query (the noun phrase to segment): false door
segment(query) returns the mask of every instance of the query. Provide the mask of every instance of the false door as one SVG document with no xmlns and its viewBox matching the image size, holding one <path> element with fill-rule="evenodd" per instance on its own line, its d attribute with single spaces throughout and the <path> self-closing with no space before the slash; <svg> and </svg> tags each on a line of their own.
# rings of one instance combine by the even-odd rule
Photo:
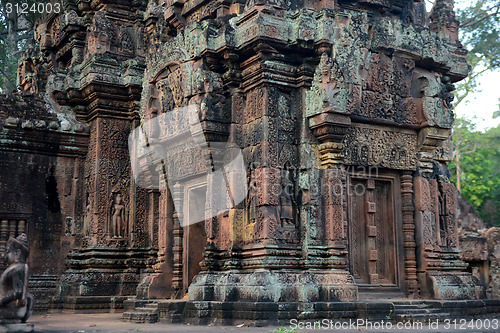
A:
<svg viewBox="0 0 500 333">
<path fill-rule="evenodd" d="M 204 256 L 204 248 L 207 241 L 205 227 L 205 204 L 207 188 L 205 184 L 197 185 L 187 187 L 185 198 L 187 199 L 184 204 L 184 217 L 185 217 L 183 229 L 184 229 L 183 240 L 183 284 L 184 292 L 187 293 L 189 287 L 195 275 L 199 273 L 201 269 L 200 265 Z"/>
<path fill-rule="evenodd" d="M 395 195 L 399 195 L 397 177 L 377 178 L 350 177 L 349 188 L 349 232 L 350 254 L 350 269 L 358 285 L 366 285 L 372 287 L 400 287 L 400 277 L 398 257 L 399 245 L 398 238 L 397 221 L 399 221 L 397 209 L 400 199 Z"/>
</svg>

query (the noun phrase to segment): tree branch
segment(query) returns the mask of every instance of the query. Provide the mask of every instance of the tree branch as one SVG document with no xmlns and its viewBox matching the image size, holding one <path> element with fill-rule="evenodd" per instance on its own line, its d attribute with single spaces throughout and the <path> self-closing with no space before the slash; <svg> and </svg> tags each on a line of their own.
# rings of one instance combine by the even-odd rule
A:
<svg viewBox="0 0 500 333">
<path fill-rule="evenodd" d="M 492 70 L 492 69 L 500 66 L 500 63 L 493 63 L 476 73 L 469 75 L 465 82 L 463 84 L 461 88 L 465 90 L 463 94 L 459 96 L 457 95 L 456 94 L 457 99 L 455 103 L 453 105 L 455 109 L 470 93 L 472 91 L 475 89 L 475 85 L 471 86 L 471 83 L 485 73 Z M 473 66 L 471 72 L 473 72 L 481 62 L 486 62 L 486 59 L 483 59 L 479 61 L 474 65 Z"/>
<path fill-rule="evenodd" d="M 495 6 L 494 6 L 489 9 L 485 10 L 485 12 L 487 12 L 495 8 L 496 8 L 496 11 L 487 15 L 483 17 L 478 19 L 477 17 L 470 18 L 470 19 L 460 24 L 460 28 L 465 28 L 470 27 L 483 21 L 489 18 L 490 17 L 498 15 L 500 12 L 500 3 Z"/>
<path fill-rule="evenodd" d="M 0 71 L 5 78 L 12 84 L 14 84 L 14 83 L 4 71 L 1 67 L 0 70 Z"/>
</svg>

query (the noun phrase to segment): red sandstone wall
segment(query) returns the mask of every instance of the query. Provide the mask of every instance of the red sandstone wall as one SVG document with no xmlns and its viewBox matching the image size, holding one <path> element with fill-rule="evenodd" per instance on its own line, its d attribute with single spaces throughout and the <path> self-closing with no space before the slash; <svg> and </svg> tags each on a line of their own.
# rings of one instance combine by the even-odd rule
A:
<svg viewBox="0 0 500 333">
<path fill-rule="evenodd" d="M 81 194 L 83 173 L 81 159 L 85 151 L 83 147 L 87 135 L 81 131 L 75 131 L 75 126 L 63 126 L 54 112 L 48 109 L 45 102 L 40 98 L 28 95 L 21 101 L 19 96 L 0 96 L 0 255 L 0 263 L 5 267 L 6 263 L 3 257 L 7 238 L 25 231 L 28 235 L 30 250 L 29 262 L 32 288 L 38 302 L 47 301 L 44 293 L 54 294 L 53 289 L 58 278 L 65 269 L 65 260 L 68 252 L 75 242 L 74 232 L 80 223 L 82 209 Z"/>
</svg>

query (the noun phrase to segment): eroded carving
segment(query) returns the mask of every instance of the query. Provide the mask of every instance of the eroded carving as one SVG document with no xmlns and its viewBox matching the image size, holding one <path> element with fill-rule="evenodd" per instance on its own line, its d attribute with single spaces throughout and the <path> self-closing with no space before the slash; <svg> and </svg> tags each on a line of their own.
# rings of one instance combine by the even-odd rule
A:
<svg viewBox="0 0 500 333">
<path fill-rule="evenodd" d="M 346 147 L 345 152 L 345 163 L 348 164 L 369 166 L 376 165 L 393 169 L 401 169 L 414 170 L 416 167 L 416 151 L 417 137 L 416 133 L 406 132 L 395 132 L 388 129 L 361 127 L 353 126 L 348 132 L 343 143 Z"/>
<path fill-rule="evenodd" d="M 0 277 L 0 321 L 3 322 L 10 320 L 18 320 L 25 322 L 29 317 L 32 311 L 33 305 L 33 296 L 28 293 L 28 276 L 29 272 L 27 262 L 28 254 L 29 256 L 28 241 L 26 235 L 23 233 L 16 238 L 10 237 L 7 243 L 7 258 L 9 266 Z"/>
<path fill-rule="evenodd" d="M 112 232 L 111 234 L 113 238 L 123 238 L 125 234 L 126 224 L 126 209 L 122 201 L 122 193 L 113 193 L 113 201 L 111 209 L 111 228 Z"/>
</svg>

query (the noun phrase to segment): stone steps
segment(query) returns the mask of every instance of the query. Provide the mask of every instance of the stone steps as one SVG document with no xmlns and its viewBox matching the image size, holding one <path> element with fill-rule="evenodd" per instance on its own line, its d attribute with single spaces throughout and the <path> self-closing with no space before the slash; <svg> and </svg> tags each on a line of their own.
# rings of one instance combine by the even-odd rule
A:
<svg viewBox="0 0 500 333">
<path fill-rule="evenodd" d="M 319 302 L 310 304 L 298 303 L 248 302 L 215 302 L 159 299 L 155 300 L 148 300 L 128 299 L 123 303 L 125 310 L 122 320 L 140 323 L 152 323 L 156 322 L 169 323 L 189 323 L 199 325 L 217 324 L 230 325 L 248 322 L 257 322 L 261 325 L 287 324 L 290 318 L 298 318 L 305 313 L 305 306 L 307 305 L 307 316 L 302 319 L 317 320 L 326 318 L 347 319 L 365 319 L 373 321 L 388 320 L 395 322 L 428 322 L 437 320 L 441 322 L 445 319 L 456 318 L 468 318 L 472 316 L 491 316 L 500 313 L 500 300 L 468 301 L 405 300 L 400 299 L 392 301 L 385 300 L 375 301 L 341 302 Z"/>
<path fill-rule="evenodd" d="M 170 323 L 180 322 L 184 308 L 186 302 L 181 300 L 147 300 L 149 301 L 130 299 L 125 302 L 126 311 L 122 314 L 122 320 L 139 323 L 155 323 L 159 321 Z"/>
<path fill-rule="evenodd" d="M 399 314 L 395 316 L 396 321 L 412 321 L 425 322 L 434 321 L 439 319 L 441 321 L 445 319 L 449 319 L 450 315 L 446 313 L 429 313 L 427 314 Z"/>
<path fill-rule="evenodd" d="M 393 317 L 396 321 L 403 322 L 411 321 L 426 322 L 437 320 L 442 320 L 450 317 L 450 313 L 444 312 L 442 308 L 437 308 L 429 304 L 424 303 L 419 301 L 413 303 L 409 302 L 394 303 L 394 317 Z"/>
<path fill-rule="evenodd" d="M 127 321 L 139 323 L 156 323 L 158 320 L 158 304 L 153 302 L 149 303 L 143 304 L 136 306 L 132 309 L 124 312 L 122 316 L 122 320 Z"/>
<path fill-rule="evenodd" d="M 425 314 L 438 313 L 441 311 L 438 309 L 427 309 L 419 308 L 411 309 L 407 308 L 409 309 L 400 309 L 396 310 L 398 314 L 406 315 L 409 314 Z"/>
<path fill-rule="evenodd" d="M 122 320 L 131 322 L 140 323 L 156 323 L 158 320 L 158 315 L 156 311 L 148 308 L 138 308 L 133 311 L 128 311 L 123 313 L 122 318 Z"/>
<path fill-rule="evenodd" d="M 395 307 L 403 309 L 406 308 L 412 309 L 417 308 L 430 308 L 431 306 L 427 304 L 423 303 L 411 304 L 404 304 L 394 303 Z"/>
</svg>

